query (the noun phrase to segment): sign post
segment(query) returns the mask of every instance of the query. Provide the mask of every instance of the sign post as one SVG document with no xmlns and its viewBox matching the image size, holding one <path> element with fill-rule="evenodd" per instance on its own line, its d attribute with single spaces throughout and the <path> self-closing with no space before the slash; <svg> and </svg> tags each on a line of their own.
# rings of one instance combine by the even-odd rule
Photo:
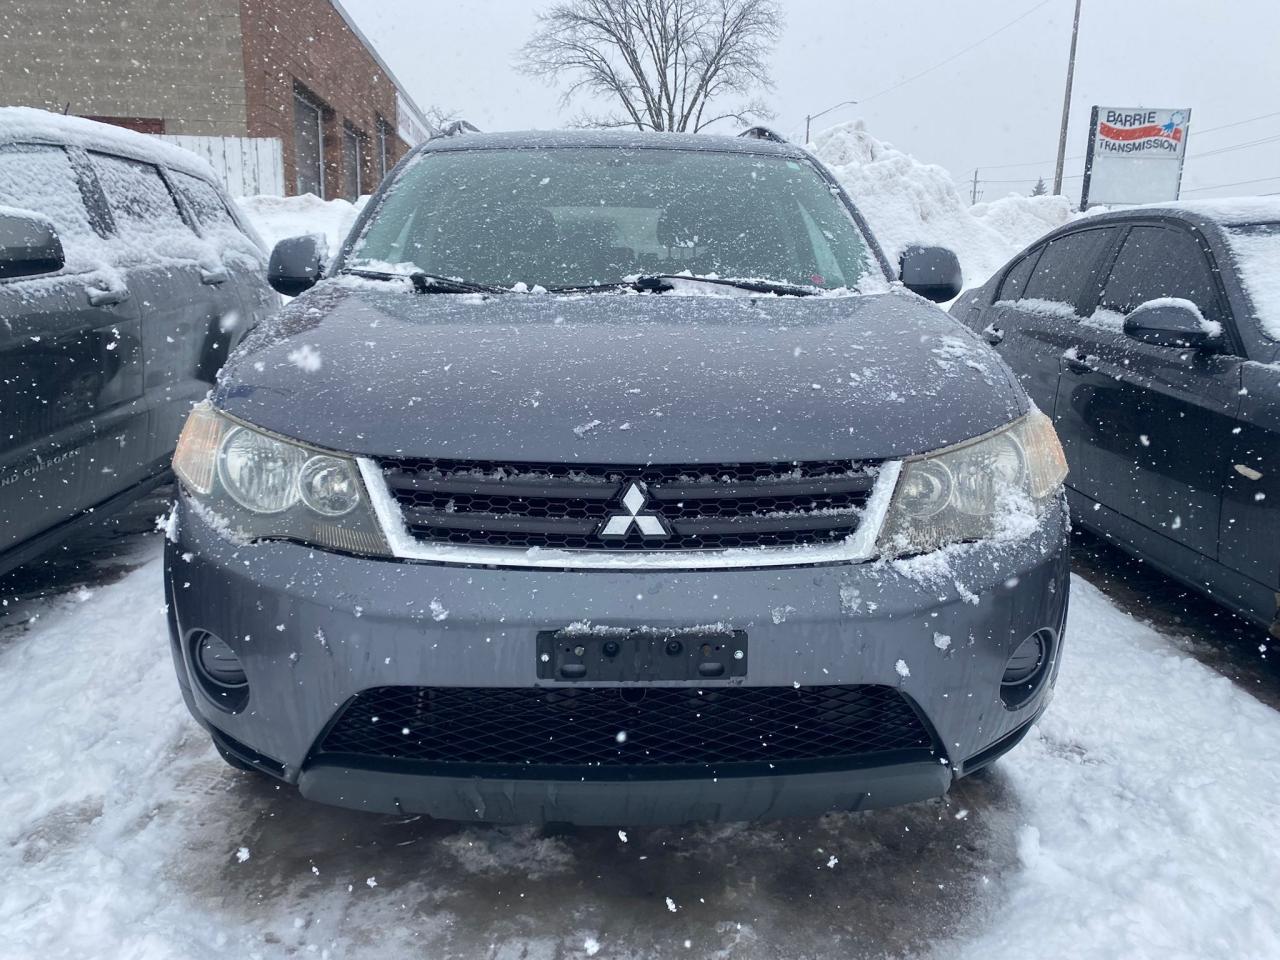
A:
<svg viewBox="0 0 1280 960">
<path fill-rule="evenodd" d="M 1127 205 L 1178 200 L 1189 129 L 1190 109 L 1115 108 L 1094 106 L 1091 113 L 1090 130 L 1080 209 L 1095 205 Z"/>
</svg>

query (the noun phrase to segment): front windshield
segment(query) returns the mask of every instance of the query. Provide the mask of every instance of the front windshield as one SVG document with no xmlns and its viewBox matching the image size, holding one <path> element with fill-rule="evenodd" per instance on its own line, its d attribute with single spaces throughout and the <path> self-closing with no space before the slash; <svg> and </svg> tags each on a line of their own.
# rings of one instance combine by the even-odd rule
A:
<svg viewBox="0 0 1280 960">
<path fill-rule="evenodd" d="M 1227 227 L 1227 233 L 1232 251 L 1236 258 L 1241 280 L 1251 296 L 1257 317 L 1265 333 L 1273 340 L 1280 340 L 1280 284 L 1276 278 L 1280 276 L 1280 222 L 1264 222 Z"/>
<path fill-rule="evenodd" d="M 861 288 L 869 281 L 883 282 L 883 274 L 858 224 L 809 162 L 763 155 L 666 149 L 552 148 L 455 151 L 425 154 L 398 178 L 356 244 L 345 266 L 418 271 L 508 287 L 518 283 L 549 288 L 612 283 L 637 274 L 677 274 L 763 280 L 828 289 Z"/>
</svg>

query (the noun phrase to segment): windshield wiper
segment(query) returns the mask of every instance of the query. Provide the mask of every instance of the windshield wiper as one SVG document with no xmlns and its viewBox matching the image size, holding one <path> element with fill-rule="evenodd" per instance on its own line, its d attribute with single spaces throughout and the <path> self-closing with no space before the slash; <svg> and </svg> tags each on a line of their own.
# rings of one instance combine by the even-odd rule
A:
<svg viewBox="0 0 1280 960">
<path fill-rule="evenodd" d="M 400 273 L 359 268 L 349 268 L 341 272 L 370 279 L 384 280 L 409 279 L 418 293 L 433 293 L 454 294 L 477 293 L 502 294 L 509 293 L 507 289 L 492 285 L 442 276 L 420 271 L 408 273 Z"/>
<path fill-rule="evenodd" d="M 638 277 L 601 284 L 586 284 L 551 288 L 550 293 L 569 293 L 632 289 L 643 292 L 665 292 L 675 289 L 675 281 L 686 281 L 732 287 L 753 292 L 782 295 L 805 296 L 815 295 L 819 291 L 810 287 L 782 282 L 758 279 L 717 278 L 679 274 L 645 274 Z"/>
</svg>

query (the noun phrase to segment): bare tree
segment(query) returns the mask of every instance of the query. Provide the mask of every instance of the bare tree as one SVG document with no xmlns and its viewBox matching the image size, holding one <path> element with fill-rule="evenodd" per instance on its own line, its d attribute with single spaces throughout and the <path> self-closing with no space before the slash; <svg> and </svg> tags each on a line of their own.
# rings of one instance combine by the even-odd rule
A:
<svg viewBox="0 0 1280 960">
<path fill-rule="evenodd" d="M 447 108 L 437 104 L 431 104 L 422 111 L 427 122 L 433 131 L 443 129 L 452 123 L 463 119 L 460 110 L 451 107 Z"/>
<path fill-rule="evenodd" d="M 732 119 L 746 125 L 748 117 L 768 118 L 768 111 L 758 100 L 730 107 L 720 105 L 729 97 L 746 97 L 754 90 L 772 87 L 767 62 L 781 31 L 782 13 L 776 0 L 563 0 L 539 15 L 539 29 L 520 51 L 521 69 L 553 81 L 569 80 L 562 99 L 566 105 L 581 92 L 616 103 L 621 110 L 602 116 L 580 115 L 576 122 L 578 126 L 633 127 L 644 130 L 697 132 L 718 121 Z"/>
</svg>

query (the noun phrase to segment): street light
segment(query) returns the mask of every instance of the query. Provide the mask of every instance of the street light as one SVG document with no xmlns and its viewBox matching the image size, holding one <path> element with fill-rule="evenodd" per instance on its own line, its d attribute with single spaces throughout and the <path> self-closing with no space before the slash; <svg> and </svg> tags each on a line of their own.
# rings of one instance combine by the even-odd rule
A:
<svg viewBox="0 0 1280 960">
<path fill-rule="evenodd" d="M 849 105 L 857 105 L 857 100 L 847 100 L 836 104 L 820 112 L 806 116 L 805 141 L 806 146 L 810 141 L 810 132 L 811 120 L 819 118 L 841 107 Z"/>
</svg>

